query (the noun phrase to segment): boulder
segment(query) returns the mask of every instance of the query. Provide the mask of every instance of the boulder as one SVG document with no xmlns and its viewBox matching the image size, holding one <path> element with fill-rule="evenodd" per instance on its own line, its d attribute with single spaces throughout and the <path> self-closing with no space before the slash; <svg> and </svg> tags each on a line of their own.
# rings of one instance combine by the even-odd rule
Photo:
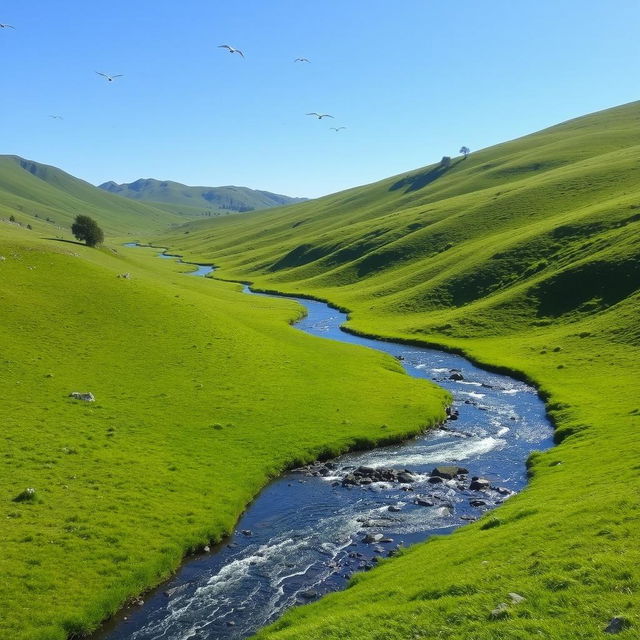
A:
<svg viewBox="0 0 640 640">
<path fill-rule="evenodd" d="M 526 600 L 526 598 L 517 593 L 511 591 L 508 595 L 514 604 L 518 604 Z"/>
<path fill-rule="evenodd" d="M 478 491 L 486 490 L 490 488 L 490 481 L 484 478 L 474 477 L 469 487 L 471 490 Z"/>
<path fill-rule="evenodd" d="M 464 474 L 468 474 L 468 470 L 466 468 L 460 467 L 456 465 L 442 465 L 444 466 L 439 466 L 433 469 L 430 474 L 432 476 L 438 476 L 447 479 L 452 479 L 459 475 Z"/>
<path fill-rule="evenodd" d="M 315 589 L 310 589 L 299 593 L 300 597 L 306 600 L 317 598 L 319 594 L 318 593 Z"/>
<path fill-rule="evenodd" d="M 468 503 L 472 506 L 475 507 L 487 506 L 487 502 L 483 500 L 482 500 L 474 499 L 476 500 L 472 500 Z"/>
<path fill-rule="evenodd" d="M 451 380 L 456 381 L 460 381 L 464 380 L 464 376 L 461 373 L 455 372 L 449 376 L 450 381 Z"/>
<path fill-rule="evenodd" d="M 412 483 L 416 480 L 415 479 L 412 473 L 405 470 L 397 474 L 397 481 L 404 484 Z"/>
<path fill-rule="evenodd" d="M 391 505 L 388 507 L 388 511 L 391 512 L 400 512 L 402 509 L 403 508 L 397 505 Z"/>
<path fill-rule="evenodd" d="M 432 484 L 439 484 L 444 482 L 443 478 L 439 476 L 431 476 L 428 478 L 428 482 Z"/>
<path fill-rule="evenodd" d="M 418 497 L 417 499 L 416 497 L 415 504 L 417 505 L 426 507 L 430 507 L 435 506 L 433 502 L 423 498 Z"/>
<path fill-rule="evenodd" d="M 74 391 L 69 394 L 69 397 L 87 402 L 94 402 L 96 397 L 90 392 L 80 392 Z"/>
<path fill-rule="evenodd" d="M 505 603 L 500 603 L 497 607 L 490 612 L 490 619 L 502 619 L 508 617 L 509 613 L 508 609 L 508 605 Z"/>
<path fill-rule="evenodd" d="M 384 537 L 383 534 L 377 533 L 373 534 L 366 534 L 362 540 L 363 543 L 367 544 L 371 544 L 380 542 Z"/>
</svg>

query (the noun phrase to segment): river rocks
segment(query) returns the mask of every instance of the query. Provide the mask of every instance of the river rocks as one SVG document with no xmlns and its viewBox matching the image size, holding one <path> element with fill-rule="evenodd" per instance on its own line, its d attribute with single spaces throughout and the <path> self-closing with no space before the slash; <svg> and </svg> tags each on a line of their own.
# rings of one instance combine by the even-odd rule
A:
<svg viewBox="0 0 640 640">
<path fill-rule="evenodd" d="M 486 506 L 487 502 L 483 500 L 474 499 L 474 500 L 469 501 L 469 504 L 474 507 L 479 507 Z"/>
<path fill-rule="evenodd" d="M 247 529 L 241 531 L 241 534 L 247 537 L 253 536 L 252 535 L 252 531 Z"/>
<path fill-rule="evenodd" d="M 470 472 L 465 468 L 454 465 L 442 465 L 444 466 L 439 466 L 433 469 L 430 474 L 432 476 L 437 476 L 441 477 L 445 479 L 452 479 L 460 475 L 465 475 Z"/>
<path fill-rule="evenodd" d="M 424 498 L 419 497 L 415 499 L 415 504 L 417 505 L 426 507 L 430 507 L 434 506 L 434 502 L 431 501 Z"/>
<path fill-rule="evenodd" d="M 69 397 L 87 402 L 94 402 L 96 397 L 90 392 L 80 392 L 74 391 L 69 394 Z"/>
<path fill-rule="evenodd" d="M 440 484 L 444 483 L 444 479 L 442 477 L 438 476 L 432 476 L 428 478 L 428 482 L 431 484 Z"/>
<path fill-rule="evenodd" d="M 383 534 L 377 533 L 373 534 L 366 534 L 362 540 L 363 543 L 368 544 L 378 543 L 382 541 L 384 537 Z"/>
<path fill-rule="evenodd" d="M 486 490 L 490 488 L 490 481 L 484 478 L 473 477 L 469 489 L 476 491 L 481 491 Z"/>
<path fill-rule="evenodd" d="M 388 507 L 388 511 L 391 512 L 400 512 L 402 509 L 402 507 L 398 505 L 391 505 Z"/>
<path fill-rule="evenodd" d="M 340 483 L 344 486 L 364 486 L 369 485 L 375 482 L 397 482 L 405 484 L 416 482 L 415 474 L 409 470 L 396 470 L 392 468 L 380 467 L 376 468 L 364 466 L 360 466 L 345 475 Z M 347 470 L 346 466 L 343 471 Z"/>
<path fill-rule="evenodd" d="M 397 481 L 404 484 L 408 484 L 413 482 L 416 480 L 415 479 L 412 473 L 405 470 L 397 475 Z"/>
<path fill-rule="evenodd" d="M 309 600 L 317 598 L 320 594 L 314 589 L 309 589 L 305 591 L 304 591 L 299 594 L 301 598 L 306 599 L 304 600 Z"/>
<path fill-rule="evenodd" d="M 464 380 L 464 376 L 461 373 L 457 372 L 453 372 L 449 377 L 450 380 L 456 381 L 460 381 Z"/>
</svg>

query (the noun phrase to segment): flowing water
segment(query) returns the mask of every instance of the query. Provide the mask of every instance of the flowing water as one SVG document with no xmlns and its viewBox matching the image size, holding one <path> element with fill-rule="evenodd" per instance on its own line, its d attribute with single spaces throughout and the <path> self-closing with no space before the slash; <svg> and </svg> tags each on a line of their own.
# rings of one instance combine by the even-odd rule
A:
<svg viewBox="0 0 640 640">
<path fill-rule="evenodd" d="M 365 339 L 339 330 L 347 316 L 319 302 L 297 299 L 307 310 L 307 316 L 295 325 L 297 329 L 316 335 L 377 349 L 397 357 L 410 375 L 435 381 L 453 394 L 457 419 L 447 421 L 445 426 L 398 445 L 345 455 L 326 465 L 319 464 L 289 473 L 266 487 L 243 515 L 233 536 L 217 549 L 185 563 L 175 577 L 147 596 L 144 605 L 130 607 L 95 636 L 96 640 L 209 640 L 246 638 L 282 614 L 287 609 L 345 587 L 351 573 L 372 568 L 378 558 L 393 554 L 394 548 L 428 539 L 429 535 L 446 533 L 478 517 L 526 486 L 525 460 L 531 451 L 552 446 L 552 429 L 535 389 L 523 382 L 478 368 L 462 357 L 436 350 Z M 360 466 L 411 470 L 413 482 L 364 480 L 362 485 L 344 485 L 344 478 Z M 434 466 L 451 463 L 468 469 L 469 474 L 438 482 L 430 479 Z M 472 492 L 469 479 L 473 475 L 490 480 L 490 488 Z M 203 276 L 211 272 L 211 267 L 200 267 L 189 275 Z M 458 372 L 463 380 L 449 379 Z"/>
</svg>

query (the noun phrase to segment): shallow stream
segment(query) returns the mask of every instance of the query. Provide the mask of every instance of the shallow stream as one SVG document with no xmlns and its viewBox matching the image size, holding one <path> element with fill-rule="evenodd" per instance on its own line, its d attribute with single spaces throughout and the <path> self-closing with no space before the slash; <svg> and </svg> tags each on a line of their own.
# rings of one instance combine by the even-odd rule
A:
<svg viewBox="0 0 640 640">
<path fill-rule="evenodd" d="M 291 472 L 266 487 L 243 515 L 233 536 L 216 550 L 186 562 L 175 577 L 148 595 L 143 605 L 130 607 L 95 636 L 96 640 L 214 640 L 247 638 L 291 607 L 345 587 L 351 574 L 374 567 L 377 558 L 392 555 L 396 547 L 423 541 L 431 535 L 447 533 L 500 504 L 526 485 L 525 462 L 530 452 L 552 446 L 552 427 L 546 417 L 544 406 L 534 388 L 515 379 L 483 370 L 462 357 L 441 351 L 361 338 L 339 330 L 347 317 L 323 303 L 294 298 L 307 309 L 307 316 L 295 325 L 299 331 L 377 349 L 398 358 L 411 376 L 435 381 L 454 395 L 453 412 L 458 414 L 445 425 L 399 445 L 345 455 L 330 462 Z M 451 479 L 433 479 L 432 469 L 440 464 L 463 467 L 469 472 Z M 370 468 L 394 469 L 389 481 L 377 481 Z M 473 475 L 489 481 L 489 489 L 470 490 Z M 397 473 L 407 469 L 412 473 L 410 482 L 398 482 Z M 201 266 L 189 275 L 206 276 L 213 268 Z M 358 484 L 348 484 L 359 467 L 366 467 L 354 475 Z"/>
</svg>

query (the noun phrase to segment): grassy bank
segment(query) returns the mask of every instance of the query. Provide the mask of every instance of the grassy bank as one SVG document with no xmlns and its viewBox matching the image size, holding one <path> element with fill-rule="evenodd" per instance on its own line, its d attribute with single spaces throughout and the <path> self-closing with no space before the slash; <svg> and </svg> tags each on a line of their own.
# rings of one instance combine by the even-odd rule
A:
<svg viewBox="0 0 640 640">
<path fill-rule="evenodd" d="M 639 383 L 640 363 L 640 102 L 586 116 L 452 161 L 450 166 L 434 165 L 377 183 L 285 209 L 208 223 L 193 223 L 161 239 L 190 258 L 216 262 L 223 278 L 253 281 L 259 288 L 318 296 L 351 311 L 349 327 L 368 334 L 439 345 L 468 354 L 475 360 L 515 372 L 538 384 L 557 427 L 557 448 L 530 459 L 531 484 L 527 489 L 481 521 L 445 538 L 436 538 L 354 580 L 350 589 L 292 611 L 258 637 L 272 639 L 341 639 L 471 638 L 480 640 L 545 638 L 580 639 L 599 637 L 612 617 L 622 616 L 627 627 L 620 637 L 636 637 L 639 628 L 640 548 Z M 508 593 L 518 592 L 526 600 L 514 604 Z"/>
<path fill-rule="evenodd" d="M 244 296 L 237 285 L 184 276 L 185 266 L 156 259 L 153 251 L 114 246 L 96 250 L 74 243 L 43 239 L 37 231 L 0 221 L 0 329 L 3 456 L 0 516 L 3 551 L 0 561 L 0 637 L 21 640 L 54 640 L 84 634 L 134 595 L 167 576 L 189 550 L 196 550 L 230 532 L 243 508 L 267 481 L 290 465 L 415 432 L 443 417 L 446 395 L 435 386 L 407 377 L 394 359 L 369 350 L 312 338 L 287 326 L 302 312 L 294 302 Z M 97 400 L 89 404 L 69 397 L 70 391 L 92 392 Z"/>
</svg>

